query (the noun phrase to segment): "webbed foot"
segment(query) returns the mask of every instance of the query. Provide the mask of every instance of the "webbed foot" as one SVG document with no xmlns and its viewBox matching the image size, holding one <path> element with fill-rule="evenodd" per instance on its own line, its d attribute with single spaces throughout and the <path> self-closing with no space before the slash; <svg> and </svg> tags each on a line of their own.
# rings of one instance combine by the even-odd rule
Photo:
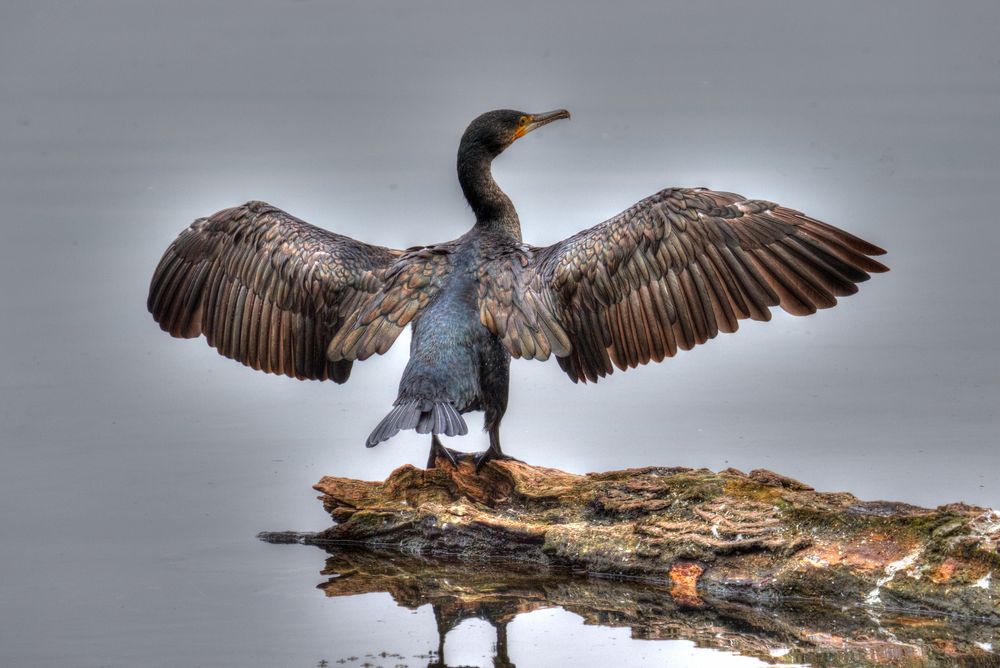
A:
<svg viewBox="0 0 1000 668">
<path fill-rule="evenodd" d="M 524 463 L 523 461 L 490 448 L 482 452 L 476 453 L 473 457 L 476 472 L 479 473 L 484 466 L 491 461 L 514 461 Z"/>
</svg>

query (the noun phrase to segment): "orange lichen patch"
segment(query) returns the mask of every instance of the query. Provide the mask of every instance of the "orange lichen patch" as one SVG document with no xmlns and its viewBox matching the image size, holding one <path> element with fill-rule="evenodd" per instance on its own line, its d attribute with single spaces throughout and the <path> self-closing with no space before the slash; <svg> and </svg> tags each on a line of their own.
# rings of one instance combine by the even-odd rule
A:
<svg viewBox="0 0 1000 668">
<path fill-rule="evenodd" d="M 838 565 L 844 560 L 843 546 L 841 544 L 821 543 L 816 543 L 808 549 L 803 552 L 800 561 L 806 565 L 816 568 L 823 568 Z"/>
<path fill-rule="evenodd" d="M 668 573 L 672 584 L 670 594 L 676 603 L 683 605 L 698 607 L 704 604 L 697 590 L 698 580 L 704 571 L 702 566 L 693 562 L 675 562 Z"/>
<path fill-rule="evenodd" d="M 949 582 L 953 577 L 958 566 L 958 563 L 952 558 L 948 556 L 934 571 L 929 578 L 936 584 L 943 584 Z"/>
<path fill-rule="evenodd" d="M 905 542 L 884 533 L 873 532 L 865 536 L 844 544 L 844 549 L 841 559 L 843 563 L 862 570 L 881 569 L 913 552 L 917 545 L 912 542 Z"/>
<path fill-rule="evenodd" d="M 988 588 L 988 581 L 983 584 L 978 584 L 981 579 L 991 572 L 990 566 L 979 560 L 964 560 L 953 555 L 948 557 L 938 565 L 930 575 L 930 579 L 934 584 L 943 585 L 971 585 L 978 586 L 984 589 Z"/>
<path fill-rule="evenodd" d="M 861 571 L 880 571 L 890 564 L 904 557 L 915 549 L 916 544 L 903 543 L 885 534 L 879 533 L 871 533 L 851 541 L 817 542 L 800 553 L 799 560 L 801 564 L 814 568 L 827 568 L 833 566 L 845 566 Z"/>
</svg>

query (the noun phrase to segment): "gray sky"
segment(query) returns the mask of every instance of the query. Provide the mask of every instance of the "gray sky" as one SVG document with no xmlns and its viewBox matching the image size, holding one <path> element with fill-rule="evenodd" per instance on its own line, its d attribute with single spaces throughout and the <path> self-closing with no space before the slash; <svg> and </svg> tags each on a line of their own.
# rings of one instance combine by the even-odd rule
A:
<svg viewBox="0 0 1000 668">
<path fill-rule="evenodd" d="M 164 535 L 196 542 L 281 528 L 317 528 L 326 521 L 308 486 L 324 474 L 380 478 L 402 463 L 423 463 L 427 438 L 408 434 L 368 451 L 363 439 L 391 405 L 408 350 L 404 337 L 387 356 L 356 365 L 348 385 L 305 383 L 252 371 L 217 354 L 201 340 L 175 340 L 160 332 L 144 309 L 147 284 L 162 251 L 192 219 L 249 199 L 264 199 L 308 221 L 366 241 L 398 247 L 456 238 L 472 223 L 453 172 L 458 139 L 469 119 L 490 108 L 571 109 L 573 119 L 532 134 L 498 159 L 494 174 L 519 208 L 526 241 L 548 244 L 598 222 L 665 186 L 702 185 L 784 203 L 884 246 L 891 269 L 831 310 L 804 319 L 777 314 L 770 324 L 749 323 L 695 351 L 588 386 L 573 386 L 554 363 L 513 362 L 511 404 L 503 426 L 504 449 L 527 461 L 581 472 L 650 464 L 774 469 L 824 489 L 931 505 L 955 501 L 1000 506 L 998 289 L 1000 182 L 1000 7 L 988 2 L 695 3 L 466 3 L 186 2 L 4 2 L 0 10 L 0 314 L 0 439 L 0 528 L 21 533 L 33 548 L 0 547 L 8 572 L 28 574 L 31 549 L 64 541 L 150 551 Z M 470 451 L 486 447 L 477 431 L 451 445 Z"/>
</svg>

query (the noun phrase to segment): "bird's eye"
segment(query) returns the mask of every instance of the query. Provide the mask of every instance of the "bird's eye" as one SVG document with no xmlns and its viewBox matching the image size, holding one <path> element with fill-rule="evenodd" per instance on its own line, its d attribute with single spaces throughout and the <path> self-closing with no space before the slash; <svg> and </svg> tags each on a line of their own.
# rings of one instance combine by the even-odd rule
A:
<svg viewBox="0 0 1000 668">
<path fill-rule="evenodd" d="M 529 116 L 521 116 L 519 120 L 519 124 L 520 126 L 524 126 L 528 124 L 529 120 Z"/>
</svg>

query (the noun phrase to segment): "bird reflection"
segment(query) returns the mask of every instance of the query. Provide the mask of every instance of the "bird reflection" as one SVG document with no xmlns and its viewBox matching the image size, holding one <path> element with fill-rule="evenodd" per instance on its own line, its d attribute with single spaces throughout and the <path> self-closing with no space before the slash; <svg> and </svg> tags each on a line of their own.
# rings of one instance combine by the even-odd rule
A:
<svg viewBox="0 0 1000 668">
<path fill-rule="evenodd" d="M 487 622 L 496 630 L 496 642 L 494 649 L 493 664 L 494 668 L 514 668 L 515 664 L 509 659 L 507 641 L 507 625 L 517 613 L 510 613 L 501 605 L 482 605 L 478 611 L 471 612 L 466 610 L 453 610 L 444 604 L 432 604 L 438 635 L 438 646 L 436 659 L 427 664 L 427 668 L 465 668 L 455 665 L 448 664 L 446 660 L 445 645 L 445 639 L 448 633 L 467 619 L 477 618 Z"/>
</svg>

